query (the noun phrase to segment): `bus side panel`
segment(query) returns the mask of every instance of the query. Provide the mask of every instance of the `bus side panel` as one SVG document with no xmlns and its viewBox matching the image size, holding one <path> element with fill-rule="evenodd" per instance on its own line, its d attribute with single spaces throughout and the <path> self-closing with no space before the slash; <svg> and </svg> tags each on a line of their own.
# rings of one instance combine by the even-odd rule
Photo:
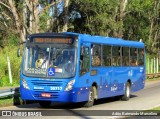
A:
<svg viewBox="0 0 160 119">
<path fill-rule="evenodd" d="M 129 67 L 113 67 L 113 75 L 111 81 L 111 88 L 112 96 L 115 96 L 124 94 L 125 86 L 125 84 L 129 78 L 128 73 L 130 69 Z"/>
<path fill-rule="evenodd" d="M 78 83 L 77 87 L 78 85 L 77 90 L 78 88 L 77 93 L 77 102 L 87 101 L 89 98 L 90 83 L 90 73 L 88 73 L 90 72 L 86 73 L 79 77 L 78 82 Z"/>
<path fill-rule="evenodd" d="M 145 74 L 145 68 L 143 67 L 132 67 L 132 85 L 131 89 L 132 87 L 131 91 L 134 92 L 140 90 L 144 88 Z"/>
<path fill-rule="evenodd" d="M 103 98 L 112 96 L 111 95 L 111 86 L 110 81 L 112 77 L 112 70 L 113 72 L 112 68 L 108 68 L 102 67 L 104 68 L 98 68 L 98 72 L 100 72 L 100 74 L 98 78 L 99 82 L 98 91 L 98 98 Z"/>
</svg>

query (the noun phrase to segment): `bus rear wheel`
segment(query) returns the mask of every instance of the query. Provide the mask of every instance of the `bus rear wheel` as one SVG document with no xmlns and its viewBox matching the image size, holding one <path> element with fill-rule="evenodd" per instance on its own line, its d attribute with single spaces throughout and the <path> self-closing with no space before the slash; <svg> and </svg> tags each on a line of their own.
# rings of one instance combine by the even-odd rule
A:
<svg viewBox="0 0 160 119">
<path fill-rule="evenodd" d="M 94 99 L 95 95 L 94 88 L 96 88 L 92 86 L 89 92 L 89 98 L 87 102 L 86 102 L 84 106 L 86 107 L 90 107 L 94 105 Z"/>
<path fill-rule="evenodd" d="M 129 82 L 127 82 L 126 85 L 125 89 L 125 93 L 122 97 L 121 100 L 126 101 L 128 101 L 130 99 L 131 91 L 131 86 Z"/>
<path fill-rule="evenodd" d="M 42 107 L 46 108 L 50 107 L 51 103 L 51 101 L 39 101 L 39 105 Z"/>
</svg>

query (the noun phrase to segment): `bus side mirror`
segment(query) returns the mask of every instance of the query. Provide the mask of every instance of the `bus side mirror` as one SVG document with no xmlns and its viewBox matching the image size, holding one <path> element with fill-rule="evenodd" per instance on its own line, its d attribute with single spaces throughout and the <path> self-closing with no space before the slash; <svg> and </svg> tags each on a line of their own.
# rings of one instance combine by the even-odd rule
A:
<svg viewBox="0 0 160 119">
<path fill-rule="evenodd" d="M 20 48 L 18 48 L 17 53 L 17 57 L 20 57 L 21 53 L 20 55 Z"/>
</svg>

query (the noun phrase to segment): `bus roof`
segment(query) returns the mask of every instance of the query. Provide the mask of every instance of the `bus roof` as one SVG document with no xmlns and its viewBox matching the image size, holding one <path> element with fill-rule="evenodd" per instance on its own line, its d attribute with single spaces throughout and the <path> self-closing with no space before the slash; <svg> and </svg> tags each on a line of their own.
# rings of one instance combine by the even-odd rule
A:
<svg viewBox="0 0 160 119">
<path fill-rule="evenodd" d="M 95 43 L 106 44 L 115 46 L 117 46 L 115 45 L 120 46 L 135 47 L 144 48 L 144 44 L 143 42 L 135 41 L 128 40 L 124 40 L 120 38 L 107 37 L 101 36 L 92 36 L 88 34 L 82 34 L 71 32 L 65 32 L 61 33 L 42 33 L 32 34 L 28 36 L 30 37 L 45 36 L 70 36 L 74 37 L 72 36 L 76 37 L 74 36 L 80 37 L 78 38 L 84 42 L 94 43 L 97 44 Z"/>
<path fill-rule="evenodd" d="M 93 43 L 97 44 L 95 43 L 106 44 L 116 46 L 116 45 L 119 46 L 135 47 L 144 48 L 144 43 L 142 42 L 136 41 L 126 40 L 119 38 L 108 37 L 100 36 L 92 36 L 88 34 L 81 34 L 69 32 L 65 32 L 64 34 L 70 34 L 79 35 L 79 39 L 82 39 L 83 42 L 88 42 Z"/>
<path fill-rule="evenodd" d="M 27 37 L 38 37 L 45 36 L 43 37 L 47 36 L 51 37 L 49 36 L 53 37 L 51 36 L 58 36 L 56 37 L 61 36 L 64 37 L 62 36 L 74 37 L 79 35 L 77 33 L 73 34 L 75 33 L 59 33 L 51 32 L 47 32 L 45 33 L 39 33 L 31 34 Z"/>
</svg>

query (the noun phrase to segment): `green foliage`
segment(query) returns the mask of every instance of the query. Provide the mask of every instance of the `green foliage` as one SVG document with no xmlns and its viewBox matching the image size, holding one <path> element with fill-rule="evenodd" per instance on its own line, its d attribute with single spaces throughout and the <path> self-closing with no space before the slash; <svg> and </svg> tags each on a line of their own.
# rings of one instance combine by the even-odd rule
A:
<svg viewBox="0 0 160 119">
<path fill-rule="evenodd" d="M 0 99 L 0 107 L 10 106 L 13 105 L 13 98 L 12 98 L 8 96 L 1 98 Z"/>
<path fill-rule="evenodd" d="M 17 55 L 17 47 L 15 46 L 9 46 L 11 47 L 6 47 L 2 50 L 1 48 L 0 51 L 0 86 L 7 86 L 11 85 L 9 82 L 8 66 L 7 61 L 7 56 L 9 56 L 11 68 L 12 73 L 13 83 L 12 85 L 17 85 L 19 84 L 19 75 L 21 60 L 21 58 L 18 58 Z"/>
<path fill-rule="evenodd" d="M 160 15 L 159 17 L 160 11 L 160 7 L 158 6 L 160 3 L 158 0 L 128 0 L 126 6 L 122 14 L 120 11 L 120 0 L 88 0 L 76 0 L 71 2 L 70 6 L 69 11 L 71 15 L 72 16 L 73 13 L 79 14 L 78 17 L 74 17 L 70 17 L 70 26 L 71 26 L 69 30 L 78 32 L 83 33 L 102 35 L 114 37 L 121 37 L 121 36 L 125 39 L 134 40 L 139 41 L 141 38 L 146 45 L 146 47 L 147 51 L 151 53 L 156 53 L 158 49 L 158 46 L 160 49 L 160 36 L 159 23 Z M 124 15 L 121 18 L 120 14 Z M 122 31 L 122 35 L 120 34 Z"/>
<path fill-rule="evenodd" d="M 40 23 L 39 21 L 39 26 L 42 32 L 46 32 L 48 30 L 49 26 L 46 25 L 49 23 L 47 23 L 50 18 L 49 13 L 49 11 L 46 11 L 39 16 Z"/>
<path fill-rule="evenodd" d="M 159 110 L 160 112 L 160 106 L 158 107 L 156 107 L 150 110 L 157 110 L 155 111 Z"/>
<path fill-rule="evenodd" d="M 106 35 L 110 34 L 111 36 L 114 34 L 110 33 L 114 31 L 113 30 L 121 28 L 121 26 L 122 24 L 115 21 L 116 20 L 115 18 L 117 14 L 118 0 L 111 1 L 109 0 L 98 0 L 100 1 L 94 0 L 75 0 L 75 1 L 71 3 L 70 8 L 71 11 L 69 12 L 73 13 L 73 10 L 77 12 L 78 13 L 80 13 L 80 17 L 79 18 L 75 18 L 74 22 L 71 17 L 71 21 L 73 25 L 74 23 L 74 31 L 85 33 L 84 32 L 91 34 Z"/>
<path fill-rule="evenodd" d="M 19 41 L 19 38 L 16 36 L 12 34 L 12 35 L 9 36 L 9 45 L 15 46 L 18 45 Z"/>
<path fill-rule="evenodd" d="M 68 26 L 68 31 L 83 33 L 86 33 L 94 35 L 101 35 L 115 37 L 123 37 L 124 39 L 137 40 L 141 39 L 145 42 L 147 51 L 151 53 L 156 53 L 159 48 L 160 50 L 160 0 L 127 0 L 126 6 L 123 10 L 122 5 L 126 0 L 70 0 L 69 5 L 68 17 L 69 21 Z M 15 5 L 17 13 L 18 13 L 19 19 L 20 28 L 22 32 L 18 31 L 16 24 L 17 21 L 14 16 L 8 8 L 2 4 L 0 4 L 0 10 L 1 14 L 0 23 L 1 28 L 0 29 L 0 44 L 2 39 L 4 40 L 13 39 L 8 42 L 8 40 L 6 44 L 17 44 L 17 37 L 14 36 L 18 35 L 20 37 L 25 27 L 27 35 L 34 32 L 40 32 L 53 31 L 60 32 L 64 25 L 65 15 L 64 0 L 61 2 L 53 5 L 49 5 L 55 2 L 59 2 L 58 0 L 50 1 L 42 0 L 38 0 L 38 3 L 33 6 L 31 1 L 27 6 L 24 0 L 15 0 Z M 41 12 L 37 10 L 38 5 L 41 5 L 42 9 Z M 2 3 L 9 5 L 7 0 L 3 0 Z M 35 13 L 32 17 L 31 13 Z M 0 47 L 3 47 L 1 43 Z M 36 26 L 36 28 L 31 28 Z"/>
</svg>

